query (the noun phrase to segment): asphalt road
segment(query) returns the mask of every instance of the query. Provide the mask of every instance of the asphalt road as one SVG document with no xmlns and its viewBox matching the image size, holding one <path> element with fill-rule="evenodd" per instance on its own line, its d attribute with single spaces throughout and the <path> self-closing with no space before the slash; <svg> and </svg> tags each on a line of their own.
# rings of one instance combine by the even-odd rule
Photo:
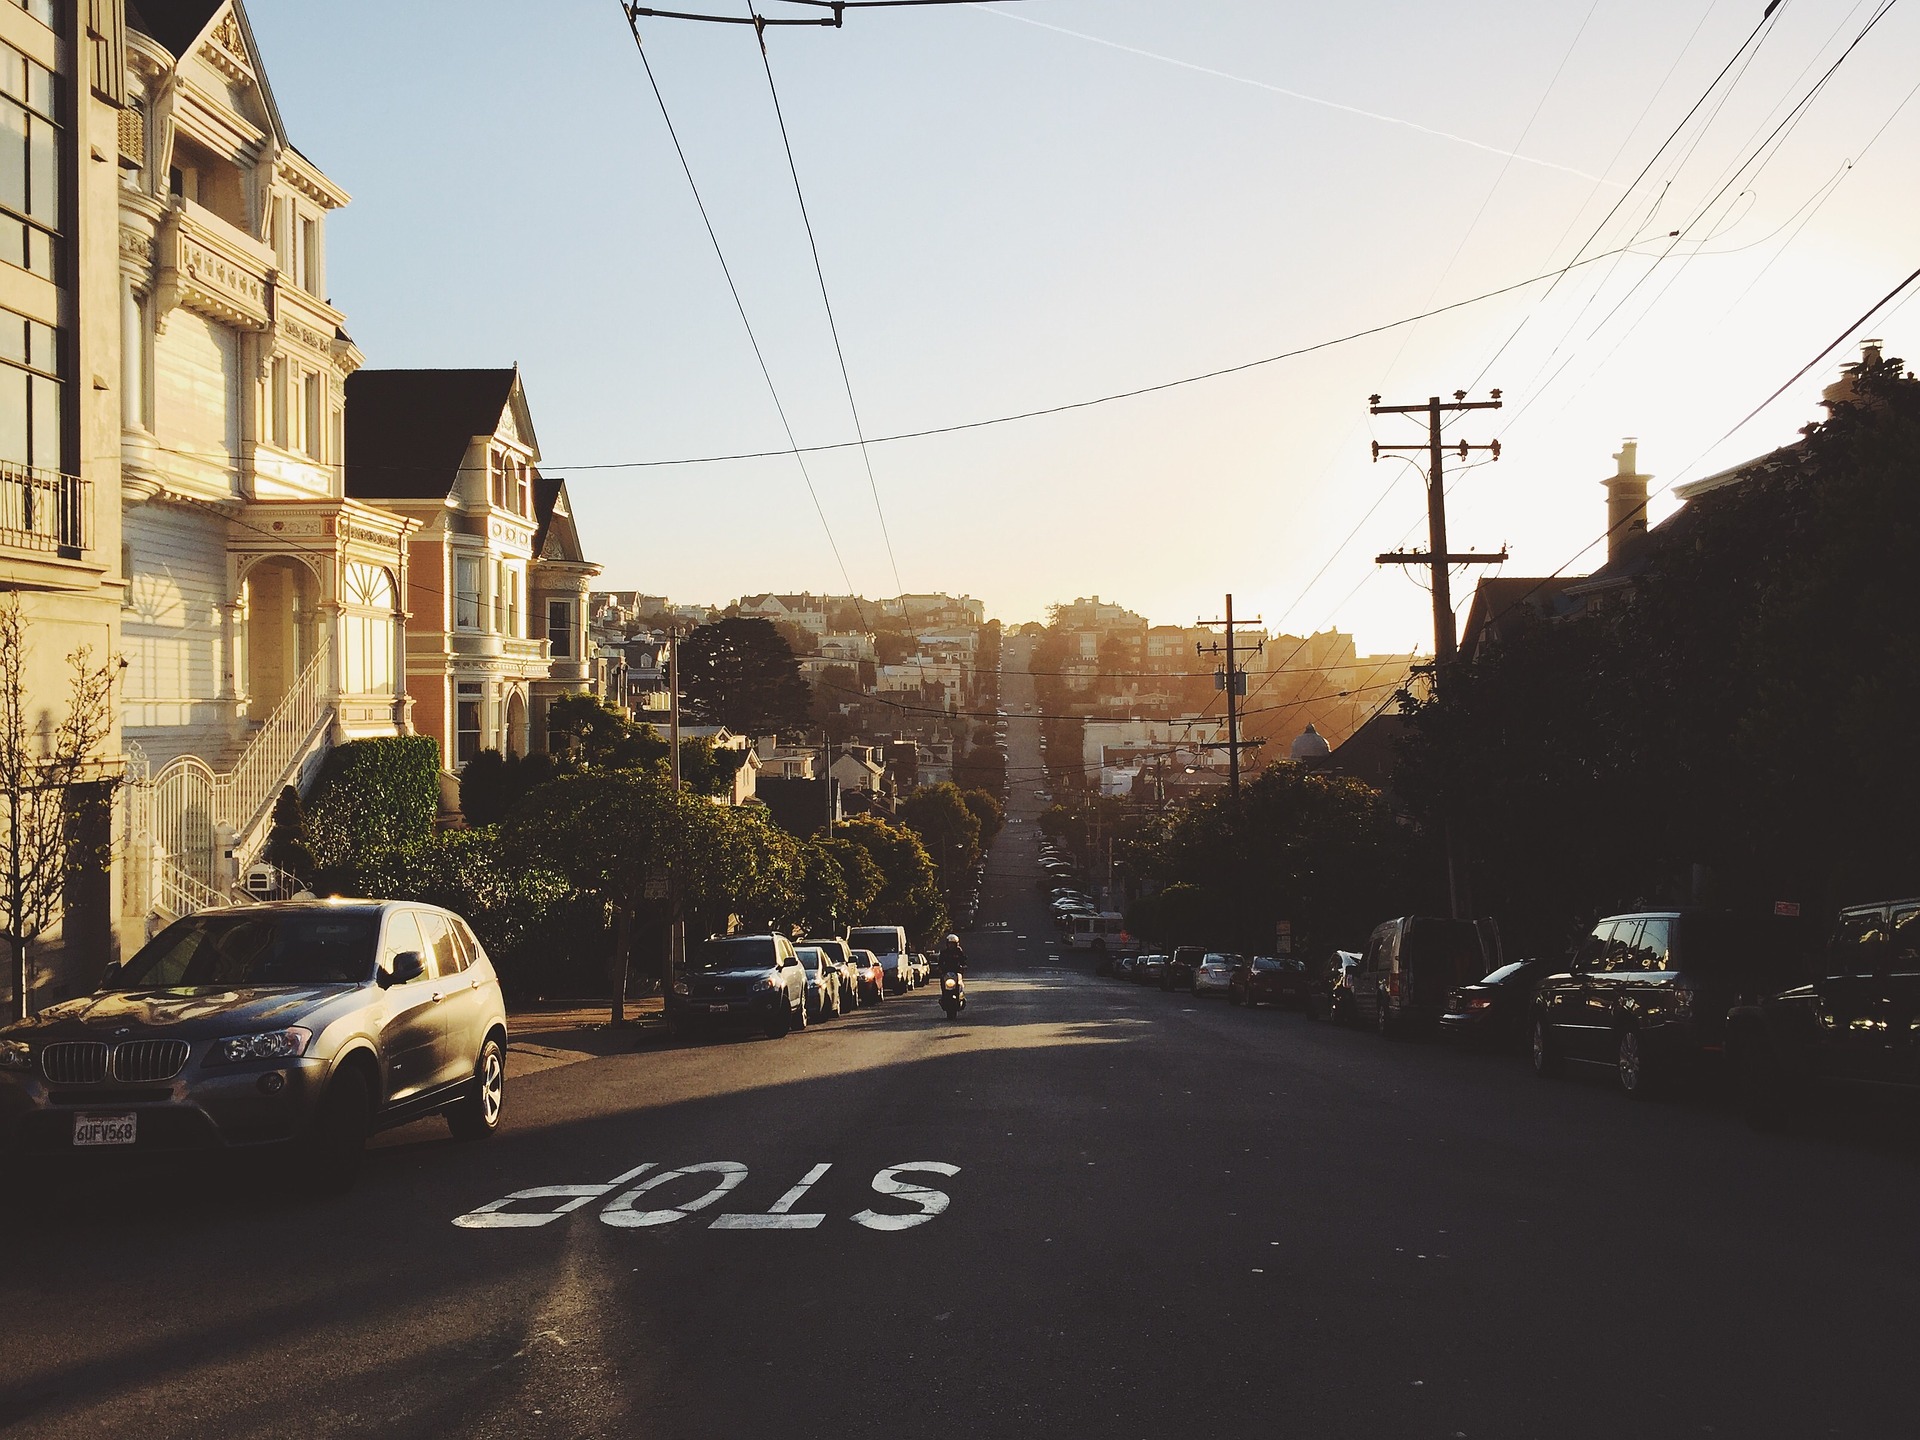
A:
<svg viewBox="0 0 1920 1440">
<path fill-rule="evenodd" d="M 511 1089 L 505 1132 L 478 1148 L 456 1147 L 433 1121 L 382 1138 L 356 1193 L 326 1204 L 276 1201 L 233 1179 L 150 1178 L 10 1223 L 0 1286 L 0 1433 L 34 1436 L 836 1436 L 1887 1437 L 1912 1433 L 1916 1156 L 1882 1129 L 1755 1136 L 1708 1099 L 1634 1105 L 1598 1081 L 1535 1082 L 1517 1060 L 1404 1043 L 1099 980 L 1059 955 L 1033 885 L 1035 726 L 1016 719 L 1011 754 L 1020 816 L 994 853 L 968 1012 L 949 1026 L 925 990 L 789 1038 L 643 1048 L 523 1075 Z M 630 1193 L 664 1171 L 717 1162 L 722 1166 Z"/>
</svg>

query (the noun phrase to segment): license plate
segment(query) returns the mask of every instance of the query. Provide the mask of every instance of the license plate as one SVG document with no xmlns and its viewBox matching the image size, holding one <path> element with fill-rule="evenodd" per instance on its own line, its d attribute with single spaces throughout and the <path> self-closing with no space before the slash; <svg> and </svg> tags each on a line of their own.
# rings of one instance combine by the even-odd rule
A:
<svg viewBox="0 0 1920 1440">
<path fill-rule="evenodd" d="M 730 1012 L 730 1005 L 722 1003 L 710 1004 L 706 1007 L 709 1013 L 720 1014 L 725 1014 Z"/>
<path fill-rule="evenodd" d="M 89 1147 L 131 1145 L 136 1142 L 137 1115 L 132 1113 L 110 1115 L 76 1114 L 74 1118 L 73 1143 L 75 1147 Z"/>
</svg>

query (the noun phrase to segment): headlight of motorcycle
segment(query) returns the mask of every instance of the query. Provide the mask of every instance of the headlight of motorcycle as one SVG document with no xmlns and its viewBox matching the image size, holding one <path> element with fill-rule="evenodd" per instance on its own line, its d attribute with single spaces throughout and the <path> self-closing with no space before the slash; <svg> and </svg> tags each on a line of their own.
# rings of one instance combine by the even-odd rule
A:
<svg viewBox="0 0 1920 1440">
<path fill-rule="evenodd" d="M 32 1068 L 32 1055 L 30 1046 L 25 1040 L 0 1040 L 0 1070 L 24 1071 Z"/>
<path fill-rule="evenodd" d="M 312 1037 L 309 1030 L 297 1027 L 225 1038 L 214 1043 L 203 1062 L 208 1065 L 227 1065 L 259 1060 L 275 1060 L 295 1058 L 302 1055 Z"/>
</svg>

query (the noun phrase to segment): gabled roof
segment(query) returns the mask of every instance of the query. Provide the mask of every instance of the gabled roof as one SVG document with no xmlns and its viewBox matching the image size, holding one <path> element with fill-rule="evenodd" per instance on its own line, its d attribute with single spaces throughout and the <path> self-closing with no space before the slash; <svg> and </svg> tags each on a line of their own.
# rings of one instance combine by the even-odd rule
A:
<svg viewBox="0 0 1920 1440">
<path fill-rule="evenodd" d="M 358 370 L 346 380 L 346 495 L 361 499 L 443 499 L 453 490 L 472 439 L 496 433 L 518 382 L 516 367 L 505 369 L 424 370 Z"/>
<path fill-rule="evenodd" d="M 532 553 L 536 559 L 565 562 L 584 563 L 585 558 L 576 523 L 572 514 L 564 479 L 535 474 L 533 482 L 534 507 L 538 526 L 533 542 Z"/>
<path fill-rule="evenodd" d="M 129 27 L 159 43 L 178 61 L 186 58 L 222 11 L 228 8 L 229 0 L 125 0 L 125 18 Z M 275 138 L 288 144 L 286 129 L 275 100 L 246 11 L 239 0 L 232 0 L 231 6 L 248 62 L 254 76 Z"/>
</svg>

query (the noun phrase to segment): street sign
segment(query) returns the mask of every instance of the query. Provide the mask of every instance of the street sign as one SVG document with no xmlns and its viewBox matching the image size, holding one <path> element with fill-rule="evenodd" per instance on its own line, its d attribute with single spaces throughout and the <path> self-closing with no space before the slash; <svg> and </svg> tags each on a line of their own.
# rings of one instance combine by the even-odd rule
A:
<svg viewBox="0 0 1920 1440">
<path fill-rule="evenodd" d="M 1797 918 L 1801 916 L 1801 906 L 1799 902 L 1785 901 L 1777 901 L 1774 906 L 1773 912 L 1775 916 L 1785 918 Z"/>
<path fill-rule="evenodd" d="M 1275 955 L 1282 957 L 1290 957 L 1292 953 L 1292 929 L 1290 920 L 1278 920 L 1275 929 Z"/>
</svg>

